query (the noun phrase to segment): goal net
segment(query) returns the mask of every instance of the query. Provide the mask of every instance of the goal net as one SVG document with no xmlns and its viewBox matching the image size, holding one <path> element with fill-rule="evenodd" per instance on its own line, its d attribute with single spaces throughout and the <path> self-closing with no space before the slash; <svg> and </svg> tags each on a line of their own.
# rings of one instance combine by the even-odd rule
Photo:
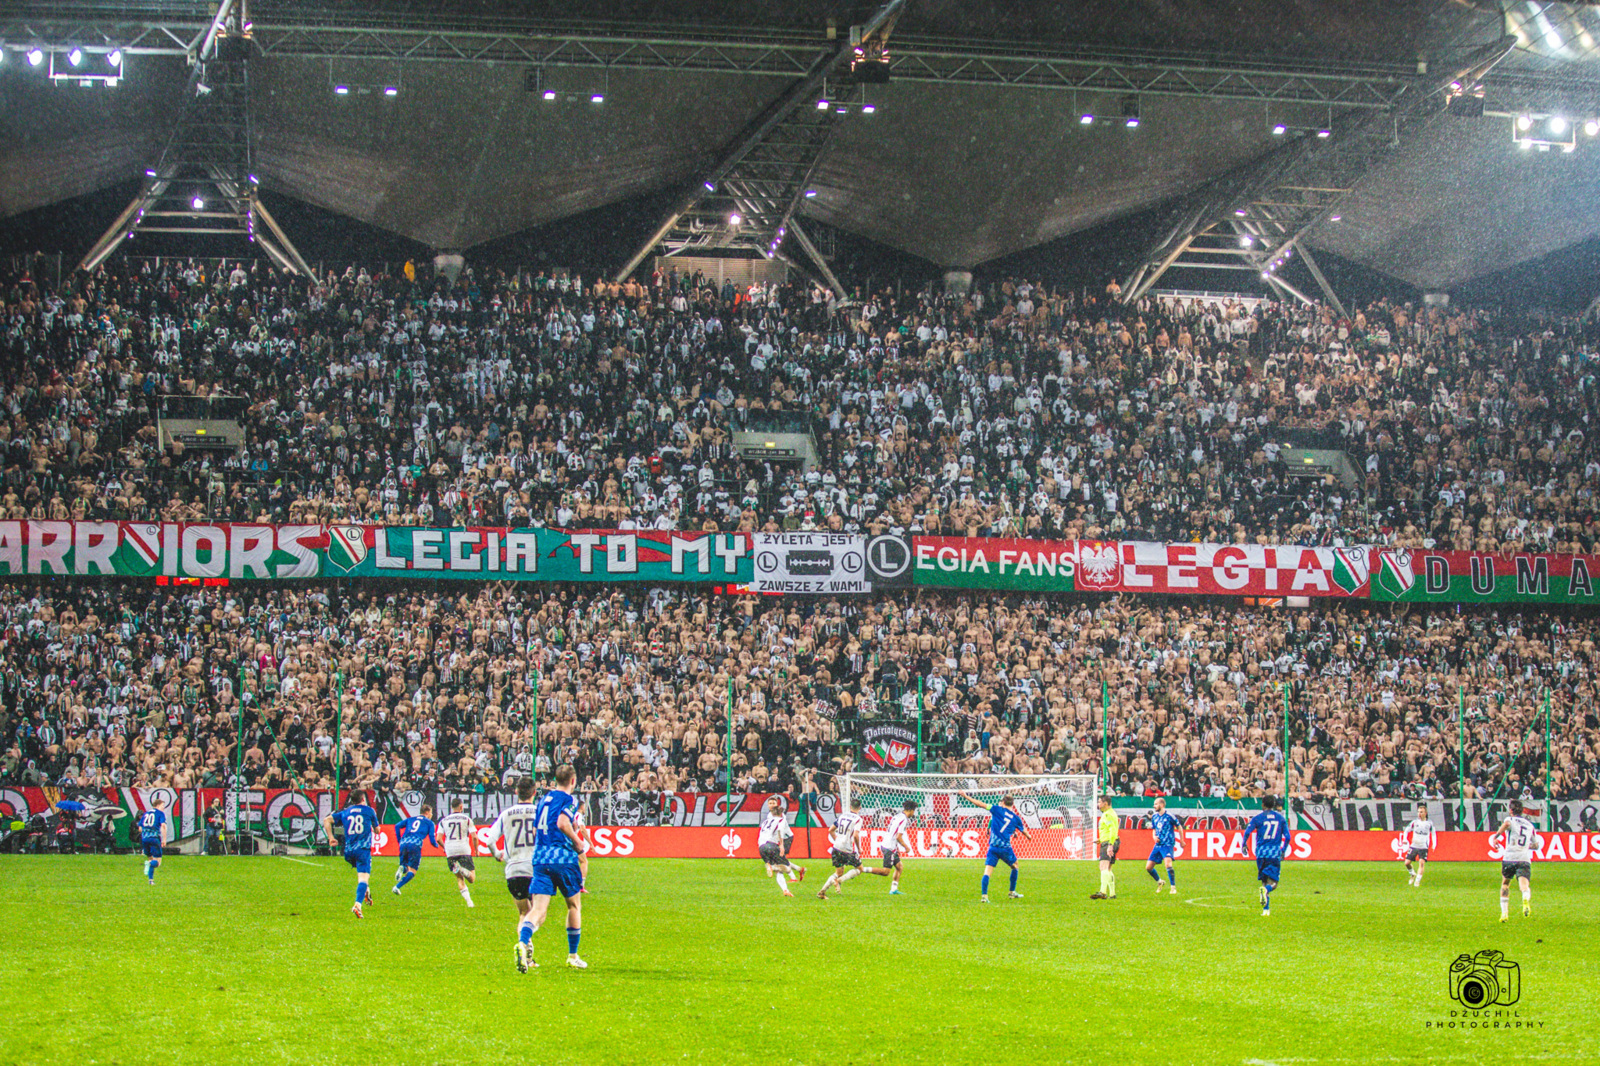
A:
<svg viewBox="0 0 1600 1066">
<path fill-rule="evenodd" d="M 1098 779 L 1091 775 L 978 775 L 854 773 L 840 777 L 840 808 L 847 811 L 852 800 L 859 799 L 865 828 L 864 855 L 876 855 L 888 842 L 887 826 L 908 799 L 917 804 L 907 832 L 912 846 L 908 857 L 982 858 L 988 852 L 990 807 L 1009 794 L 1031 840 L 1017 833 L 1011 842 L 1019 859 L 1093 859 Z"/>
</svg>

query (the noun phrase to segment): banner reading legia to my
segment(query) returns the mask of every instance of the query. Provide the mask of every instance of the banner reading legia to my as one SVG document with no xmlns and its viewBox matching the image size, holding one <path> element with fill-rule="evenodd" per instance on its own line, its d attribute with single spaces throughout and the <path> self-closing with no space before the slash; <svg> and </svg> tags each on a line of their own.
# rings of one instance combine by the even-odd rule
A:
<svg viewBox="0 0 1600 1066">
<path fill-rule="evenodd" d="M 0 521 L 0 575 L 143 576 L 191 579 L 268 580 L 343 577 L 393 577 L 570 582 L 608 581 L 748 583 L 754 575 L 748 534 L 482 527 L 471 528 L 39 521 Z"/>
<path fill-rule="evenodd" d="M 916 585 L 1030 591 L 1094 591 L 1257 596 L 1367 597 L 1369 549 L 1176 543 L 913 537 L 913 580 Z"/>
</svg>

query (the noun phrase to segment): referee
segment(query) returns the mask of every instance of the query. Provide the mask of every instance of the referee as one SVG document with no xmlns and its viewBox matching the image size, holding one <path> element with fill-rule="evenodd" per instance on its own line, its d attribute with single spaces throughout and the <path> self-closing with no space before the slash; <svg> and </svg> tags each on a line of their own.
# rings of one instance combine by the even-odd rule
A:
<svg viewBox="0 0 1600 1066">
<path fill-rule="evenodd" d="M 1119 847 L 1119 821 L 1107 795 L 1100 795 L 1098 802 L 1100 812 L 1097 831 L 1098 855 L 1100 871 L 1100 891 L 1091 894 L 1091 899 L 1116 899 L 1114 874 L 1112 870 Z"/>
</svg>

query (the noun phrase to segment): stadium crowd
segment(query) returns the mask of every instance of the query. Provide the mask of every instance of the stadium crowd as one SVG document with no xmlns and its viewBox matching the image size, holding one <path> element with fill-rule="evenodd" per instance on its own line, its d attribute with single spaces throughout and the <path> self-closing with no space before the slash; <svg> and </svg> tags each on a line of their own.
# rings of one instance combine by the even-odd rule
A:
<svg viewBox="0 0 1600 1066">
<path fill-rule="evenodd" d="M 585 790 L 722 790 L 730 678 L 735 789 L 825 792 L 841 767 L 867 768 L 859 738 L 864 725 L 916 721 L 920 678 L 927 768 L 950 772 L 1101 773 L 1123 794 L 1247 795 L 1283 789 L 1283 709 L 1289 707 L 1290 792 L 1302 798 L 1456 796 L 1458 692 L 1465 695 L 1467 796 L 1543 795 L 1543 692 L 1553 692 L 1552 795 L 1563 800 L 1600 798 L 1599 623 L 1562 613 L 1430 612 L 1350 607 L 1289 611 L 1206 602 L 907 593 L 864 600 L 782 601 L 658 589 L 533 588 L 529 586 L 163 589 L 106 583 L 1 589 L 0 780 L 25 784 L 221 786 L 236 780 L 259 786 L 331 787 L 340 751 L 343 782 L 386 788 L 497 789 L 513 778 L 571 761 Z M 1111 706 L 1109 729 L 1101 726 L 1102 681 Z"/>
<path fill-rule="evenodd" d="M 874 292 L 845 303 L 803 285 L 719 286 L 698 275 L 660 274 L 621 285 L 574 276 L 465 270 L 458 278 L 350 269 L 307 282 L 254 265 L 120 259 L 51 291 L 24 274 L 0 283 L 0 382 L 6 390 L 0 420 L 0 510 L 8 517 L 250 520 L 732 529 L 823 529 L 1170 540 L 1593 550 L 1600 447 L 1589 434 L 1597 399 L 1594 321 L 1375 302 L 1344 320 L 1323 307 L 1147 299 L 1127 307 L 1104 295 L 1007 280 L 963 294 Z M 246 396 L 245 447 L 228 455 L 161 447 L 153 417 L 162 396 Z M 772 409 L 813 420 L 823 461 L 809 472 L 738 459 L 730 432 Z M 1291 478 L 1279 454 L 1291 440 L 1324 442 L 1352 456 L 1355 484 Z"/>
</svg>

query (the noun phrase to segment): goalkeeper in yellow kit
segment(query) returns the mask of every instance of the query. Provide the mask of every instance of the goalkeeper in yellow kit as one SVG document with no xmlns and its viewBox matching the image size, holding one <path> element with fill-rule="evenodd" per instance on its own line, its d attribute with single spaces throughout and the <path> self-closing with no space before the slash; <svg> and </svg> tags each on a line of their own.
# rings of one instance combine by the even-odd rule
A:
<svg viewBox="0 0 1600 1066">
<path fill-rule="evenodd" d="M 1100 891 L 1091 894 L 1091 899 L 1116 899 L 1115 878 L 1112 870 L 1120 844 L 1118 818 L 1107 796 L 1101 795 L 1098 801 L 1100 812 L 1097 829 L 1098 856 L 1100 869 Z"/>
</svg>

